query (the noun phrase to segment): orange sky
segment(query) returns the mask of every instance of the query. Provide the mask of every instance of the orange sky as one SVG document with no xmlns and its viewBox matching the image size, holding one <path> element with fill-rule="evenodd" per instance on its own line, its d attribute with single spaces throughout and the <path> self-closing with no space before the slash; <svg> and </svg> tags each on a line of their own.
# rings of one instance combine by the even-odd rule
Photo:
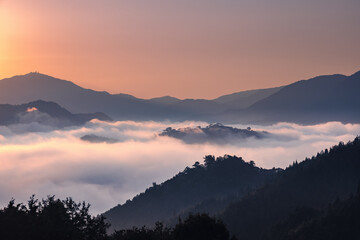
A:
<svg viewBox="0 0 360 240">
<path fill-rule="evenodd" d="M 318 75 L 337 73 L 350 74 L 360 69 L 360 13 L 360 0 L 315 0 L 311 1 L 279 0 L 266 1 L 234 0 L 184 0 L 180 1 L 164 0 L 61 0 L 0 0 L 0 78 L 36 71 L 71 81 L 84 87 L 116 93 L 126 93 L 145 98 L 170 95 L 182 98 L 211 98 L 241 90 L 278 86 Z"/>
</svg>

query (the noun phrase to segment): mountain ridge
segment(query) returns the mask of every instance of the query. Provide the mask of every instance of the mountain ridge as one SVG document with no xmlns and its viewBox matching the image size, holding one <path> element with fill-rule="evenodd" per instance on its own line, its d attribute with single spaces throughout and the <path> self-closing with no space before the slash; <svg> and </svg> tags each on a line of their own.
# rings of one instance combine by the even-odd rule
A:
<svg viewBox="0 0 360 240">
<path fill-rule="evenodd" d="M 62 107 L 56 103 L 42 100 L 38 100 L 31 102 L 27 103 L 18 105 L 0 104 L 0 125 L 8 126 L 18 124 L 27 124 L 35 122 L 44 125 L 58 128 L 62 128 L 68 126 L 77 125 L 81 125 L 93 119 L 98 119 L 104 121 L 111 121 L 113 120 L 101 112 L 91 113 L 73 114 L 66 109 Z"/>
<path fill-rule="evenodd" d="M 117 230 L 135 226 L 140 227 L 144 225 L 151 227 L 157 220 L 171 226 L 180 217 L 186 216 L 190 212 L 199 211 L 215 215 L 225 223 L 231 234 L 235 234 L 240 239 L 263 239 L 270 232 L 272 227 L 284 220 L 298 208 L 312 208 L 316 210 L 323 210 L 337 199 L 345 199 L 359 191 L 360 172 L 360 138 L 356 137 L 353 141 L 349 141 L 346 145 L 342 142 L 328 149 L 323 150 L 310 158 L 305 158 L 301 163 L 296 161 L 284 170 L 275 168 L 268 170 L 257 168 L 252 162 L 246 163 L 239 157 L 226 155 L 215 160 L 214 156 L 209 155 L 204 158 L 204 166 L 197 162 L 191 167 L 187 167 L 183 172 L 160 184 L 155 184 L 124 204 L 116 206 L 103 214 Z M 256 176 L 248 173 L 256 171 L 260 174 L 268 171 L 264 178 L 255 185 L 247 185 L 253 181 L 246 182 L 249 176 Z M 186 201 L 186 205 L 174 211 L 174 202 L 182 203 Z M 235 181 L 227 181 L 234 178 L 235 172 L 237 177 L 242 176 Z M 199 190 L 196 186 L 206 183 Z M 227 185 L 227 189 L 223 189 L 223 184 Z M 239 163 L 241 168 L 235 167 Z M 203 174 L 208 174 L 205 179 Z M 170 212 L 165 211 L 170 207 Z"/>
<path fill-rule="evenodd" d="M 360 122 L 360 106 L 357 100 L 357 89 L 360 89 L 360 71 L 348 76 L 339 74 L 319 76 L 311 79 L 298 81 L 288 85 L 279 87 L 238 92 L 226 95 L 213 99 L 180 99 L 169 96 L 149 99 L 141 99 L 128 94 L 113 94 L 103 91 L 97 91 L 83 88 L 69 81 L 59 79 L 39 73 L 30 73 L 0 80 L 0 103 L 20 104 L 41 99 L 55 102 L 75 113 L 88 112 L 102 112 L 117 120 L 126 120 L 145 121 L 149 120 L 160 121 L 168 120 L 175 121 L 195 120 L 196 121 L 253 124 L 271 124 L 281 121 L 288 121 L 303 124 L 311 124 L 331 121 Z"/>
<path fill-rule="evenodd" d="M 144 225 L 152 226 L 157 221 L 168 221 L 196 206 L 204 201 L 213 199 L 218 200 L 230 194 L 240 197 L 247 193 L 251 189 L 263 184 L 269 178 L 271 178 L 279 169 L 263 169 L 255 166 L 253 162 L 246 162 L 240 157 L 227 155 L 215 158 L 214 156 L 209 155 L 204 158 L 204 165 L 197 162 L 190 169 L 189 167 L 172 178 L 158 185 L 155 183 L 144 192 L 136 196 L 122 205 L 115 206 L 104 214 L 106 218 L 112 223 L 112 229 L 130 228 L 134 226 L 140 227 Z"/>
</svg>

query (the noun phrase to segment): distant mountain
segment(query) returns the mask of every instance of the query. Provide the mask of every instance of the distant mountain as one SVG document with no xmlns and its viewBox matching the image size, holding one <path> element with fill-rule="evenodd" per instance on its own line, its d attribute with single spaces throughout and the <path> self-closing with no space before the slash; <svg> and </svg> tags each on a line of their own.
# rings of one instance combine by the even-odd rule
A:
<svg viewBox="0 0 360 240">
<path fill-rule="evenodd" d="M 282 121 L 299 123 L 300 124 L 313 124 L 334 121 L 340 121 L 346 123 L 360 123 L 360 101 L 358 101 L 358 95 L 357 91 L 360 87 L 360 71 L 350 76 L 338 75 L 340 74 L 333 75 L 321 76 L 306 80 L 299 81 L 283 87 L 269 96 L 261 99 L 245 109 L 229 109 L 216 116 L 208 116 L 220 122 L 227 123 L 260 124 L 271 124 Z"/>
<path fill-rule="evenodd" d="M 253 189 L 261 185 L 275 174 L 279 170 L 266 170 L 254 166 L 253 162 L 247 163 L 241 158 L 227 155 L 216 159 L 212 156 L 206 156 L 203 165 L 198 162 L 195 163 L 192 168 L 187 168 L 171 179 L 159 185 L 155 184 L 144 192 L 123 204 L 115 207 L 104 214 L 111 224 L 112 229 L 130 228 L 134 226 L 140 227 L 144 225 L 152 226 L 157 221 L 169 221 L 174 218 L 191 210 L 201 204 L 206 211 L 212 211 L 211 201 L 217 201 L 218 209 L 224 208 L 227 202 L 222 200 L 231 196 L 238 198 L 246 194 Z"/>
<path fill-rule="evenodd" d="M 204 120 L 204 115 L 211 114 L 217 114 L 225 109 L 217 103 L 209 100 L 193 100 L 191 99 L 181 100 L 171 97 L 164 97 L 147 100 L 138 98 L 125 94 L 111 94 L 82 88 L 69 81 L 62 80 L 38 73 L 30 73 L 25 75 L 4 79 L 0 81 L 0 103 L 19 104 L 40 99 L 56 102 L 75 113 L 90 112 L 103 112 L 116 119 L 121 120 L 174 120 L 178 121 L 185 120 Z"/>
<path fill-rule="evenodd" d="M 326 109 L 324 110 L 346 107 L 352 107 L 353 102 L 347 101 L 348 97 L 341 99 L 338 97 L 343 97 L 347 95 L 354 97 L 352 94 L 353 92 L 352 86 L 360 85 L 360 81 L 353 81 L 353 77 L 347 77 L 343 75 L 336 74 L 334 75 L 321 76 L 306 80 L 299 81 L 284 87 L 275 93 L 268 97 L 260 100 L 252 105 L 249 109 L 254 110 L 283 110 L 287 111 L 295 109 L 300 110 L 313 110 Z M 345 100 L 347 105 L 343 105 Z"/>
<path fill-rule="evenodd" d="M 40 99 L 56 102 L 70 111 L 75 113 L 94 112 L 103 112 L 117 119 L 136 119 L 149 118 L 149 114 L 162 116 L 161 111 L 164 111 L 162 106 L 125 94 L 116 94 L 112 95 L 106 92 L 100 92 L 82 88 L 69 81 L 62 80 L 38 73 L 30 73 L 25 75 L 4 79 L 0 81 L 0 103 L 19 104 Z"/>
<path fill-rule="evenodd" d="M 219 123 L 211 124 L 205 127 L 200 126 L 193 128 L 188 127 L 184 128 L 174 129 L 170 127 L 165 129 L 159 136 L 166 136 L 178 139 L 190 144 L 195 143 L 204 143 L 206 142 L 219 144 L 223 144 L 241 141 L 250 138 L 262 139 L 263 138 L 270 137 L 270 133 L 263 131 L 259 132 L 255 131 L 250 128 L 244 129 L 240 129 L 223 125 Z"/>
<path fill-rule="evenodd" d="M 214 102 L 210 100 L 198 99 L 185 99 L 174 103 L 170 105 L 169 106 L 181 112 L 185 112 L 191 116 L 191 118 L 189 119 L 183 119 L 186 120 L 203 120 L 207 121 L 205 116 L 212 114 L 220 114 L 227 108 L 224 105 Z"/>
<path fill-rule="evenodd" d="M 284 87 L 274 94 L 255 103 L 247 109 L 247 113 L 261 113 L 264 122 L 288 121 L 302 123 L 322 122 L 327 121 L 360 122 L 360 102 L 359 98 L 360 80 L 360 71 L 350 76 L 338 75 L 321 76 L 297 82 Z"/>
<path fill-rule="evenodd" d="M 282 87 L 245 91 L 223 96 L 212 100 L 198 99 L 186 99 L 182 100 L 168 96 L 146 100 L 137 98 L 127 94 L 111 94 L 82 88 L 71 82 L 54 78 L 43 74 L 33 73 L 0 80 L 0 103 L 7 104 L 19 104 L 40 99 L 56 102 L 73 113 L 94 112 L 103 112 L 117 120 L 169 120 L 173 121 L 196 120 L 210 122 L 256 124 L 270 124 L 282 121 L 287 121 L 305 124 L 333 121 L 352 122 L 360 122 L 360 104 L 358 100 L 358 92 L 360 81 L 360 71 L 350 76 L 338 75 L 321 76 L 308 80 L 304 80 Z"/>
<path fill-rule="evenodd" d="M 111 121 L 111 119 L 106 115 L 102 113 L 77 114 L 73 114 L 64 108 L 53 102 L 39 100 L 37 101 L 19 105 L 0 104 L 0 125 L 5 125 L 22 124 L 35 122 L 43 125 L 55 127 L 60 128 L 67 126 L 76 125 L 80 125 L 92 119 L 97 119 L 105 121 Z"/>
<path fill-rule="evenodd" d="M 163 97 L 153 98 L 149 100 L 156 103 L 164 104 L 165 105 L 172 104 L 176 102 L 181 101 L 180 99 L 173 97 L 169 96 L 165 96 Z"/>
<path fill-rule="evenodd" d="M 218 103 L 223 104 L 233 109 L 245 109 L 257 102 L 272 95 L 282 89 L 282 87 L 277 87 L 273 88 L 263 89 L 252 90 L 234 93 L 227 95 L 222 96 L 212 100 L 213 101 Z"/>
</svg>

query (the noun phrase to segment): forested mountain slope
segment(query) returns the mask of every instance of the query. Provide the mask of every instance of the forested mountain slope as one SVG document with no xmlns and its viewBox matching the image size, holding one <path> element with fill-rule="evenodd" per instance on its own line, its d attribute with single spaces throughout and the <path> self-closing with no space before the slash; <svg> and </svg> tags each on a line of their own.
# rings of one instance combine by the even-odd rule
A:
<svg viewBox="0 0 360 240">
<path fill-rule="evenodd" d="M 104 214 L 112 225 L 112 229 L 130 228 L 134 226 L 141 226 L 146 225 L 151 226 L 157 221 L 166 221 L 194 208 L 197 205 L 205 201 L 223 199 L 232 196 L 241 197 L 264 183 L 274 176 L 280 170 L 266 170 L 254 166 L 253 162 L 247 163 L 240 157 L 224 155 L 226 156 L 216 158 L 212 156 L 206 156 L 203 165 L 198 162 L 195 163 L 192 168 L 187 168 L 171 179 L 159 185 L 155 184 L 144 192 L 123 204 L 115 207 Z"/>
<path fill-rule="evenodd" d="M 285 218 L 298 207 L 308 207 L 317 209 L 321 209 L 327 206 L 338 198 L 342 199 L 348 198 L 351 193 L 355 193 L 360 179 L 360 137 L 346 144 L 341 143 L 328 150 L 323 151 L 310 159 L 306 159 L 300 163 L 295 163 L 284 171 L 279 173 L 277 178 L 272 182 L 265 185 L 253 193 L 248 195 L 239 201 L 228 206 L 221 216 L 229 228 L 230 232 L 237 235 L 241 239 L 261 239 L 271 228 L 275 224 Z"/>
<path fill-rule="evenodd" d="M 358 190 L 355 196 L 351 196 L 344 201 L 337 200 L 323 210 L 303 207 L 297 209 L 288 216 L 287 219 L 276 225 L 264 239 L 265 240 L 291 240 L 314 239 L 321 240 L 356 239 L 360 239 L 360 184 Z"/>
</svg>

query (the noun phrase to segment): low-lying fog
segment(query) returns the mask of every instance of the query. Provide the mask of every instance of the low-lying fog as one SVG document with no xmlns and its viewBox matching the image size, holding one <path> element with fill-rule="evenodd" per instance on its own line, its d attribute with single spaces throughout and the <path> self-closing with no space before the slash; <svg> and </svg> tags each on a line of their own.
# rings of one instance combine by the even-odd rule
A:
<svg viewBox="0 0 360 240">
<path fill-rule="evenodd" d="M 360 124 L 345 124 L 334 122 L 311 126 L 302 126 L 294 124 L 282 123 L 270 126 L 249 126 L 256 131 L 266 131 L 272 134 L 272 138 L 239 140 L 229 138 L 227 144 L 218 145 L 206 143 L 200 144 L 186 144 L 180 140 L 164 136 L 160 137 L 158 133 L 169 127 L 176 128 L 201 126 L 206 127 L 207 123 L 195 122 L 172 123 L 168 122 L 136 122 L 126 121 L 110 123 L 97 121 L 93 121 L 80 128 L 73 127 L 62 130 L 56 130 L 34 123 L 0 128 L 0 206 L 3 207 L 11 198 L 15 198 L 17 202 L 26 202 L 31 194 L 35 194 L 39 199 L 53 194 L 61 198 L 71 196 L 77 201 L 84 200 L 92 205 L 92 213 L 101 213 L 143 191 L 154 182 L 160 183 L 181 171 L 187 166 L 191 166 L 196 160 L 201 162 L 204 155 L 211 154 L 217 156 L 227 154 L 241 156 L 247 161 L 254 160 L 257 166 L 265 168 L 280 167 L 284 168 L 296 160 L 300 161 L 317 153 L 317 152 L 336 144 L 340 141 L 346 142 L 355 138 L 360 132 Z M 114 143 L 92 143 L 79 139 L 85 135 L 98 136 L 102 139 L 112 139 Z M 247 125 L 232 125 L 238 128 L 247 128 Z M 41 132 L 28 132 L 36 130 Z"/>
</svg>

